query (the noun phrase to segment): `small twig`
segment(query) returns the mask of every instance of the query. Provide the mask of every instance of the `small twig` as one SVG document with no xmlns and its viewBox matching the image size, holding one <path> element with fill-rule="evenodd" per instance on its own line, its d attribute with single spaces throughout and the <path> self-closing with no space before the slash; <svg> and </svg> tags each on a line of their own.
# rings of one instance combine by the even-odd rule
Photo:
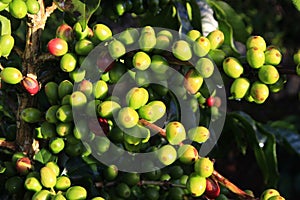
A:
<svg viewBox="0 0 300 200">
<path fill-rule="evenodd" d="M 256 198 L 252 197 L 242 190 L 235 185 L 227 179 L 220 174 L 215 170 L 213 172 L 213 176 L 219 183 L 223 185 L 227 188 L 232 192 L 244 199 L 249 200 L 253 200 Z M 166 135 L 165 130 L 158 126 L 152 123 L 151 123 L 144 119 L 140 119 L 139 122 L 143 125 L 157 132 L 162 136 L 165 137 Z"/>
<path fill-rule="evenodd" d="M 9 142 L 2 139 L 0 139 L 0 147 L 2 147 L 15 151 L 16 150 L 16 146 L 14 142 Z"/>
<path fill-rule="evenodd" d="M 154 185 L 168 187 L 175 187 L 186 188 L 186 185 L 172 183 L 169 181 L 155 181 L 141 180 L 138 184 L 138 186 L 147 185 Z"/>
<path fill-rule="evenodd" d="M 40 55 L 39 55 L 36 60 L 36 64 L 37 63 L 41 64 L 47 61 L 54 60 L 58 60 L 58 57 L 56 57 L 53 55 L 49 53 L 45 53 Z"/>
</svg>

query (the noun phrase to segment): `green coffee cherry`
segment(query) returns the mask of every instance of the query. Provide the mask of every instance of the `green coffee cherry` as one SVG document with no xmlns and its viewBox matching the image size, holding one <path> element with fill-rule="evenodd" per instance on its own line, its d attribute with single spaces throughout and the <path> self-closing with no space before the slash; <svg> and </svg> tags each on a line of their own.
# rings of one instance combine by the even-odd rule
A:
<svg viewBox="0 0 300 200">
<path fill-rule="evenodd" d="M 132 63 L 135 68 L 141 70 L 145 70 L 149 67 L 151 63 L 151 59 L 149 55 L 146 53 L 141 51 L 136 53 L 135 53 L 134 57 L 133 55 Z"/>
<path fill-rule="evenodd" d="M 201 87 L 203 83 L 203 78 L 196 69 L 192 68 L 185 74 L 184 85 L 185 89 L 191 94 L 195 94 Z"/>
<path fill-rule="evenodd" d="M 195 67 L 200 75 L 201 76 L 204 78 L 208 78 L 213 74 L 214 70 L 214 65 L 212 61 L 208 58 L 200 58 L 197 62 Z"/>
<path fill-rule="evenodd" d="M 42 113 L 39 109 L 35 108 L 25 108 L 21 113 L 21 119 L 28 123 L 35 123 L 39 122 L 42 118 L 43 114 Z"/>
<path fill-rule="evenodd" d="M 96 38 L 101 41 L 104 41 L 112 37 L 112 32 L 110 28 L 104 24 L 97 24 L 93 26 L 93 32 Z"/>
<path fill-rule="evenodd" d="M 217 66 L 221 66 L 224 59 L 225 59 L 226 55 L 226 53 L 221 49 L 211 49 L 208 53 L 208 57 L 212 59 Z"/>
<path fill-rule="evenodd" d="M 279 195 L 275 195 L 277 196 L 273 196 L 267 200 L 285 200 L 285 198 Z"/>
<path fill-rule="evenodd" d="M 121 107 L 117 102 L 113 101 L 102 101 L 104 102 L 100 103 L 97 109 L 98 114 L 102 117 L 105 118 L 110 118 L 112 117 L 114 113 L 118 112 L 121 108 Z"/>
<path fill-rule="evenodd" d="M 69 105 L 63 105 L 59 107 L 56 113 L 56 116 L 58 120 L 65 123 L 70 122 L 74 121 L 73 120 L 73 118 L 72 107 Z"/>
<path fill-rule="evenodd" d="M 161 101 L 152 101 L 146 105 L 142 106 L 139 110 L 138 112 L 140 117 L 149 121 L 152 123 L 156 122 L 158 120 L 164 116 L 166 112 L 166 108 L 165 104 Z"/>
<path fill-rule="evenodd" d="M 55 189 L 57 190 L 64 191 L 68 189 L 71 185 L 71 181 L 69 177 L 65 176 L 61 176 L 59 177 L 58 177 L 55 185 Z"/>
<path fill-rule="evenodd" d="M 254 101 L 259 104 L 264 103 L 267 98 L 268 98 L 269 94 L 269 90 L 268 86 L 263 83 L 262 83 L 258 81 L 257 81 L 253 83 L 250 89 L 250 94 Z"/>
<path fill-rule="evenodd" d="M 126 95 L 126 102 L 128 106 L 134 109 L 138 109 L 143 106 L 148 102 L 149 96 L 149 95 L 146 89 L 142 88 L 134 87 L 133 88 L 129 90 L 129 91 Z"/>
<path fill-rule="evenodd" d="M 171 40 L 168 36 L 164 35 L 158 35 L 156 39 L 156 44 L 154 48 L 156 49 L 156 52 L 160 52 L 161 50 L 165 50 L 169 48 L 171 44 Z"/>
<path fill-rule="evenodd" d="M 49 149 L 55 154 L 57 154 L 63 150 L 65 146 L 65 143 L 63 139 L 61 138 L 54 138 L 50 140 L 49 145 Z"/>
<path fill-rule="evenodd" d="M 27 7 L 25 1 L 21 0 L 13 0 L 13 1 L 9 3 L 9 11 L 10 13 L 14 18 L 21 19 L 25 17 L 27 13 Z"/>
<path fill-rule="evenodd" d="M 55 82 L 51 82 L 53 81 L 46 83 L 45 88 L 44 86 L 45 90 L 45 93 L 47 97 L 47 98 L 51 105 L 54 105 L 58 103 L 58 97 L 59 99 L 58 92 L 58 84 Z"/>
<path fill-rule="evenodd" d="M 191 39 L 192 41 L 196 41 L 201 35 L 200 31 L 193 29 L 187 32 L 187 37 Z"/>
<path fill-rule="evenodd" d="M 293 59 L 295 64 L 298 65 L 300 64 L 300 48 L 295 54 L 294 52 Z"/>
<path fill-rule="evenodd" d="M 45 166 L 50 168 L 55 174 L 57 176 L 59 176 L 60 172 L 60 168 L 59 167 L 55 162 L 51 161 L 47 162 Z"/>
<path fill-rule="evenodd" d="M 103 177 L 104 175 L 105 180 L 110 181 L 115 180 L 118 175 L 118 169 L 116 165 L 110 165 L 106 167 L 103 172 Z"/>
<path fill-rule="evenodd" d="M 54 106 L 50 106 L 46 112 L 45 114 L 45 118 L 47 122 L 52 123 L 57 123 L 58 121 L 58 119 L 56 117 L 56 113 L 58 109 L 61 106 L 57 105 L 52 105 Z"/>
<path fill-rule="evenodd" d="M 86 189 L 80 186 L 73 186 L 69 188 L 66 192 L 66 198 L 72 200 L 81 200 L 86 199 L 87 195 L 87 193 Z"/>
<path fill-rule="evenodd" d="M 5 34 L 0 36 L 0 44 L 1 48 L 0 53 L 0 57 L 2 56 L 7 58 L 10 55 L 12 48 L 13 50 L 14 42 L 15 44 L 14 40 L 13 36 L 12 36 L 9 34 Z"/>
<path fill-rule="evenodd" d="M 63 80 L 58 86 L 57 91 L 58 89 L 58 97 L 61 99 L 65 96 L 69 94 L 72 94 L 73 90 L 73 83 L 71 81 L 67 80 Z"/>
<path fill-rule="evenodd" d="M 269 200 L 271 197 L 275 196 L 280 195 L 278 191 L 275 189 L 266 189 L 262 194 L 260 198 L 262 200 Z"/>
<path fill-rule="evenodd" d="M 126 53 L 126 49 L 123 43 L 118 40 L 114 39 L 116 40 L 111 41 L 108 46 L 108 50 L 110 54 L 110 56 L 114 59 L 116 59 L 122 56 Z"/>
<path fill-rule="evenodd" d="M 125 128 L 131 128 L 135 126 L 138 123 L 139 117 L 138 113 L 133 109 L 130 107 L 123 107 L 125 108 L 121 108 L 118 114 L 118 116 L 117 118 L 120 125 Z"/>
<path fill-rule="evenodd" d="M 173 163 L 177 158 L 177 153 L 175 148 L 171 145 L 164 145 L 164 146 L 160 148 L 157 152 L 158 160 L 163 164 L 166 166 L 167 166 Z"/>
<path fill-rule="evenodd" d="M 247 50 L 246 55 L 247 60 L 249 64 L 251 67 L 256 69 L 261 67 L 265 62 L 265 56 L 264 51 L 263 51 L 260 49 L 256 47 L 254 47 L 252 48 Z"/>
<path fill-rule="evenodd" d="M 129 172 L 122 175 L 122 181 L 127 184 L 127 185 L 131 187 L 137 185 L 139 183 L 140 179 L 140 174 L 138 173 L 133 172 L 131 173 Z"/>
<path fill-rule="evenodd" d="M 73 71 L 76 67 L 77 61 L 76 55 L 73 53 L 67 53 L 63 55 L 60 61 L 60 66 L 61 70 L 65 72 L 69 72 Z"/>
<path fill-rule="evenodd" d="M 126 31 L 121 32 L 118 38 L 123 44 L 128 45 L 134 44 L 136 40 L 137 42 L 139 35 L 139 34 L 138 30 L 134 28 L 129 28 L 125 30 Z"/>
<path fill-rule="evenodd" d="M 94 45 L 91 40 L 86 39 L 82 39 L 78 41 L 75 44 L 75 51 L 77 55 L 85 56 L 89 54 L 94 47 Z"/>
<path fill-rule="evenodd" d="M 191 174 L 187 181 L 186 186 L 188 191 L 190 192 L 193 197 L 198 197 L 202 195 L 205 191 L 206 187 L 206 178 L 200 176 L 195 174 Z"/>
<path fill-rule="evenodd" d="M 154 72 L 160 74 L 165 74 L 169 68 L 169 65 L 167 61 L 163 56 L 157 55 L 153 55 L 151 58 L 151 62 L 150 69 Z"/>
<path fill-rule="evenodd" d="M 199 157 L 197 149 L 193 146 L 189 144 L 185 144 L 185 145 L 180 146 L 178 150 L 178 154 L 180 162 L 185 163 L 183 164 L 188 164 L 188 165 L 193 163 L 198 160 Z"/>
<path fill-rule="evenodd" d="M 96 99 L 104 99 L 107 95 L 108 91 L 108 87 L 107 83 L 102 80 L 99 80 L 93 84 L 93 94 Z"/>
<path fill-rule="evenodd" d="M 208 38 L 203 36 L 201 36 L 194 42 L 193 47 L 193 51 L 197 56 L 202 57 L 207 55 L 211 48 L 210 42 Z"/>
<path fill-rule="evenodd" d="M 56 131 L 59 136 L 63 137 L 69 135 L 71 132 L 72 134 L 73 128 L 73 123 L 71 122 L 67 122 L 65 123 L 61 122 L 57 124 L 56 127 Z"/>
<path fill-rule="evenodd" d="M 183 40 L 175 41 L 172 47 L 172 52 L 174 56 L 178 59 L 182 61 L 187 61 L 191 59 L 192 57 L 192 51 L 189 43 Z"/>
<path fill-rule="evenodd" d="M 26 179 L 24 183 L 25 188 L 28 190 L 36 192 L 40 191 L 42 188 L 42 186 L 39 180 L 35 177 L 30 177 L 26 178 Z"/>
<path fill-rule="evenodd" d="M 32 200 L 46 200 L 50 199 L 52 195 L 51 195 L 50 191 L 49 191 L 45 189 L 41 190 L 40 191 L 35 193 L 32 197 Z"/>
<path fill-rule="evenodd" d="M 282 90 L 286 82 L 286 79 L 284 77 L 280 76 L 278 81 L 276 83 L 269 85 L 270 92 L 276 93 Z"/>
<path fill-rule="evenodd" d="M 0 77 L 1 77 L 1 81 L 3 81 L 9 84 L 15 84 L 20 83 L 23 77 L 22 73 L 16 68 L 12 67 L 8 67 L 4 68 L 1 72 Z"/>
<path fill-rule="evenodd" d="M 208 34 L 207 37 L 210 42 L 210 48 L 212 49 L 216 49 L 218 48 L 223 44 L 224 40 L 224 33 L 220 30 L 217 29 L 213 31 Z"/>
<path fill-rule="evenodd" d="M 86 105 L 87 101 L 87 97 L 86 96 L 83 92 L 79 91 L 76 91 L 72 93 L 70 97 L 70 105 L 75 108 L 81 108 Z"/>
<path fill-rule="evenodd" d="M 53 196 L 51 200 L 66 200 L 66 199 L 62 193 L 60 193 L 56 194 L 55 196 Z"/>
<path fill-rule="evenodd" d="M 47 188 L 53 188 L 55 186 L 56 182 L 56 176 L 55 172 L 50 168 L 45 166 L 40 169 L 41 181 L 42 185 Z"/>
<path fill-rule="evenodd" d="M 40 9 L 40 6 L 37 0 L 26 0 L 26 4 L 28 11 L 28 13 L 33 14 L 37 14 Z"/>
<path fill-rule="evenodd" d="M 261 81 L 266 84 L 272 84 L 276 83 L 279 79 L 279 75 L 280 76 L 278 71 L 274 66 L 270 65 L 264 65 L 259 69 L 258 76 L 260 80 Z"/>
<path fill-rule="evenodd" d="M 118 184 L 117 183 L 115 190 L 118 196 L 120 196 L 122 198 L 126 199 L 130 197 L 131 193 L 131 191 L 128 185 L 122 182 Z"/>
<path fill-rule="evenodd" d="M 110 144 L 110 140 L 106 137 L 100 136 L 96 136 L 93 141 L 95 143 L 93 143 L 95 146 L 95 148 L 97 155 L 101 155 L 109 149 Z"/>
<path fill-rule="evenodd" d="M 210 133 L 208 129 L 206 127 L 202 126 L 197 126 L 199 127 L 191 128 L 188 132 L 188 138 L 193 141 L 200 143 L 202 143 L 206 142 L 209 137 L 210 137 Z"/>
<path fill-rule="evenodd" d="M 169 122 L 166 127 L 166 137 L 169 143 L 173 145 L 177 145 L 181 143 L 182 141 L 186 139 L 186 132 L 184 127 L 180 122 L 176 121 L 172 122 Z"/>
<path fill-rule="evenodd" d="M 230 88 L 230 92 L 233 98 L 236 99 L 242 99 L 247 93 L 250 87 L 250 81 L 248 79 L 240 77 L 240 78 L 235 79 L 232 84 Z"/>
<path fill-rule="evenodd" d="M 240 77 L 244 70 L 242 65 L 241 64 L 236 58 L 232 57 L 227 57 L 223 62 L 223 69 L 226 75 L 227 75 L 232 78 L 236 78 Z"/>
<path fill-rule="evenodd" d="M 251 36 L 247 39 L 246 43 L 246 47 L 247 49 L 251 49 L 251 48 L 255 47 L 261 50 L 261 51 L 265 51 L 266 49 L 266 43 L 263 37 L 259 36 L 255 35 L 257 36 Z"/>
<path fill-rule="evenodd" d="M 279 65 L 282 59 L 282 55 L 280 51 L 276 47 L 272 46 L 269 46 L 264 53 L 265 55 L 265 64 L 266 64 L 275 65 L 273 66 Z"/>
<path fill-rule="evenodd" d="M 146 52 L 149 52 L 150 51 L 155 47 L 156 43 L 156 38 L 155 33 L 151 31 L 152 32 L 144 32 L 144 33 L 142 32 L 140 36 L 138 41 L 140 49 Z"/>
<path fill-rule="evenodd" d="M 195 163 L 194 166 L 195 173 L 199 175 L 200 176 L 207 178 L 207 177 L 211 176 L 214 170 L 214 165 L 212 161 L 208 158 L 204 157 L 199 158 Z"/>
</svg>

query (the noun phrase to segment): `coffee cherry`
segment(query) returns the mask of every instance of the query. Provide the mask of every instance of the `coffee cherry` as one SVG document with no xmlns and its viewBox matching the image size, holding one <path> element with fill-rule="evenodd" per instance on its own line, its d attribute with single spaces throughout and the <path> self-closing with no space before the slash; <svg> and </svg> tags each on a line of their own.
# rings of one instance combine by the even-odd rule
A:
<svg viewBox="0 0 300 200">
<path fill-rule="evenodd" d="M 170 145 L 165 145 L 161 147 L 157 152 L 158 160 L 163 164 L 166 166 L 167 166 L 173 163 L 177 158 L 177 153 L 174 147 Z"/>
<path fill-rule="evenodd" d="M 203 36 L 200 36 L 193 44 L 193 51 L 197 56 L 202 57 L 206 55 L 207 55 L 210 50 L 211 46 L 210 47 L 210 42 L 208 38 Z"/>
<path fill-rule="evenodd" d="M 279 73 L 278 71 L 274 66 L 270 65 L 264 65 L 259 69 L 258 76 L 260 80 L 261 81 L 266 84 L 272 84 L 276 83 L 279 79 Z"/>
<path fill-rule="evenodd" d="M 87 101 L 87 97 L 86 96 L 83 92 L 79 91 L 76 91 L 72 93 L 70 97 L 70 105 L 73 107 L 77 108 L 81 108 L 86 105 Z"/>
<path fill-rule="evenodd" d="M 72 94 L 73 90 L 73 83 L 71 81 L 67 80 L 63 80 L 58 86 L 57 90 L 58 92 L 58 97 L 61 99 L 65 96 L 69 94 Z"/>
<path fill-rule="evenodd" d="M 133 28 L 129 28 L 127 29 L 120 33 L 120 34 L 118 38 L 123 44 L 128 45 L 134 44 L 138 39 L 139 35 L 139 33 L 137 29 Z"/>
<path fill-rule="evenodd" d="M 206 188 L 205 193 L 204 193 L 207 198 L 212 199 L 216 199 L 220 194 L 220 187 L 218 183 L 214 180 L 210 178 L 206 178 Z"/>
<path fill-rule="evenodd" d="M 71 122 L 73 121 L 73 117 L 72 108 L 70 105 L 63 105 L 59 107 L 56 113 L 56 116 L 59 121 L 67 123 L 65 122 Z"/>
<path fill-rule="evenodd" d="M 207 37 L 210 42 L 210 48 L 212 49 L 216 49 L 218 48 L 223 44 L 224 40 L 224 33 L 221 31 L 217 29 L 213 31 L 208 34 Z"/>
<path fill-rule="evenodd" d="M 51 39 L 48 43 L 48 50 L 52 55 L 57 56 L 62 56 L 68 52 L 68 45 L 66 41 L 60 38 L 53 38 L 55 39 Z"/>
<path fill-rule="evenodd" d="M 196 41 L 201 35 L 200 31 L 193 29 L 187 32 L 187 37 L 193 41 Z"/>
<path fill-rule="evenodd" d="M 277 65 L 281 62 L 282 58 L 282 56 L 281 52 L 277 48 L 273 46 L 269 46 L 264 53 L 265 55 L 265 64 L 268 64 L 276 66 Z"/>
<path fill-rule="evenodd" d="M 86 199 L 87 195 L 87 192 L 85 188 L 81 186 L 73 186 L 69 188 L 66 192 L 66 194 L 65 194 L 67 199 L 77 200 Z"/>
<path fill-rule="evenodd" d="M 143 191 L 145 198 L 150 200 L 150 199 L 154 200 L 158 200 L 160 196 L 159 191 L 159 189 L 154 187 L 146 187 Z"/>
<path fill-rule="evenodd" d="M 84 39 L 88 36 L 89 32 L 89 28 L 87 25 L 84 30 L 83 28 L 80 23 L 81 22 L 76 22 L 73 27 L 73 33 L 75 36 L 76 40 L 79 40 L 77 41 Z"/>
<path fill-rule="evenodd" d="M 199 157 L 197 149 L 194 146 L 187 144 L 180 146 L 178 150 L 178 154 L 180 162 L 181 162 L 188 165 L 194 163 Z"/>
<path fill-rule="evenodd" d="M 57 190 L 64 191 L 68 189 L 71 185 L 71 181 L 69 177 L 65 176 L 61 176 L 59 177 L 58 177 L 55 185 L 55 189 Z"/>
<path fill-rule="evenodd" d="M 130 197 L 131 193 L 131 191 L 128 185 L 122 182 L 118 184 L 117 183 L 115 190 L 118 196 L 120 196 L 122 198 L 126 199 Z"/>
<path fill-rule="evenodd" d="M 108 44 L 108 49 L 110 56 L 114 59 L 116 59 L 122 56 L 126 53 L 126 49 L 123 43 L 118 40 L 115 39 Z"/>
<path fill-rule="evenodd" d="M 13 49 L 14 43 L 15 45 L 14 38 L 9 34 L 4 34 L 0 36 L 0 44 L 1 48 L 0 53 L 0 57 L 2 56 L 7 58 L 10 54 L 12 49 Z"/>
<path fill-rule="evenodd" d="M 20 83 L 23 77 L 22 73 L 17 68 L 11 67 L 7 67 L 3 69 L 2 70 L 0 75 L 1 77 L 1 81 L 3 81 L 9 84 L 15 84 Z"/>
<path fill-rule="evenodd" d="M 198 173 L 198 175 L 206 178 L 210 176 L 211 176 L 214 170 L 214 165 L 212 161 L 208 158 L 204 157 L 199 158 L 197 161 L 196 161 L 194 165 L 194 169 L 197 175 Z"/>
<path fill-rule="evenodd" d="M 105 180 L 110 181 L 111 181 L 115 180 L 118 175 L 118 169 L 116 165 L 110 165 L 106 167 L 103 172 L 103 177 L 104 175 Z"/>
<path fill-rule="evenodd" d="M 121 106 L 117 103 L 113 101 L 102 101 L 104 102 L 100 103 L 97 109 L 98 114 L 102 117 L 105 118 L 110 118 L 112 117 L 114 113 L 118 112 L 121 108 Z"/>
<path fill-rule="evenodd" d="M 27 157 L 21 157 L 23 158 L 19 158 L 16 162 L 16 169 L 19 174 L 24 175 L 28 174 L 29 172 L 33 167 L 33 166 L 30 159 Z"/>
<path fill-rule="evenodd" d="M 40 129 L 40 131 L 43 139 L 50 139 L 55 137 L 56 135 L 56 129 L 55 125 L 46 121 L 45 121 L 41 124 Z M 56 113 L 54 113 L 55 119 L 56 117 Z"/>
<path fill-rule="evenodd" d="M 99 80 L 93 84 L 93 96 L 97 99 L 104 99 L 107 95 L 108 91 L 108 87 L 107 83 L 102 80 Z"/>
<path fill-rule="evenodd" d="M 138 52 L 133 56 L 132 63 L 135 68 L 141 70 L 145 70 L 149 67 L 151 63 L 151 59 L 149 55 L 146 53 L 141 51 L 139 52 Z"/>
<path fill-rule="evenodd" d="M 49 145 L 49 149 L 55 154 L 57 154 L 63 150 L 65 146 L 65 143 L 63 139 L 61 138 L 54 138 L 50 140 Z"/>
<path fill-rule="evenodd" d="M 57 193 L 56 195 L 52 196 L 52 199 L 50 200 L 66 200 L 65 196 L 61 193 Z"/>
<path fill-rule="evenodd" d="M 82 39 L 78 41 L 77 41 L 75 45 L 75 51 L 77 55 L 85 56 L 89 54 L 93 49 L 94 48 L 94 44 L 90 40 L 86 39 Z"/>
<path fill-rule="evenodd" d="M 267 200 L 285 200 L 285 198 L 279 195 L 275 195 L 277 196 L 273 196 Z"/>
<path fill-rule="evenodd" d="M 232 84 L 230 88 L 230 92 L 233 98 L 236 99 L 242 99 L 247 93 L 250 87 L 250 81 L 248 79 L 240 77 L 240 78 L 235 79 Z"/>
<path fill-rule="evenodd" d="M 25 1 L 21 0 L 11 0 L 13 1 L 9 3 L 9 11 L 10 13 L 14 18 L 21 19 L 25 17 L 27 13 L 27 7 Z"/>
<path fill-rule="evenodd" d="M 241 64 L 236 58 L 232 57 L 227 57 L 223 62 L 223 69 L 226 75 L 227 75 L 232 78 L 236 78 L 240 77 L 244 70 L 242 65 Z"/>
<path fill-rule="evenodd" d="M 45 120 L 46 118 L 47 122 L 52 123 L 57 123 L 58 121 L 58 119 L 56 117 L 56 113 L 58 109 L 60 106 L 58 105 L 52 105 L 54 106 L 50 106 L 46 112 L 45 116 Z"/>
<path fill-rule="evenodd" d="M 60 169 L 58 165 L 53 161 L 48 161 L 50 162 L 47 162 L 45 166 L 48 167 L 53 171 L 57 178 L 58 175 L 59 177 L 60 171 Z"/>
<path fill-rule="evenodd" d="M 9 178 L 5 181 L 5 186 L 6 192 L 7 190 L 9 194 L 17 194 L 22 190 L 24 183 L 23 184 L 23 179 L 19 176 L 13 176 Z"/>
<path fill-rule="evenodd" d="M 166 127 L 166 137 L 169 143 L 173 145 L 177 145 L 181 143 L 182 141 L 186 139 L 186 132 L 184 127 L 181 123 L 177 121 L 172 121 L 174 122 L 169 122 Z"/>
<path fill-rule="evenodd" d="M 206 178 L 203 177 L 195 174 L 191 174 L 188 179 L 186 185 L 187 189 L 191 194 L 194 197 L 198 197 L 205 193 L 206 185 Z"/>
<path fill-rule="evenodd" d="M 226 55 L 226 53 L 221 49 L 211 49 L 208 53 L 208 57 L 212 59 L 217 66 L 221 66 L 224 59 L 225 59 Z"/>
<path fill-rule="evenodd" d="M 153 55 L 151 58 L 151 62 L 150 69 L 154 72 L 158 74 L 162 74 L 166 75 L 165 74 L 169 68 L 169 65 L 166 59 L 163 57 L 159 55 Z"/>
<path fill-rule="evenodd" d="M 171 40 L 168 36 L 164 35 L 158 35 L 156 39 L 156 44 L 154 48 L 156 49 L 156 52 L 161 52 L 159 51 L 164 50 L 169 49 L 169 48 L 171 44 Z"/>
<path fill-rule="evenodd" d="M 123 107 L 125 108 L 121 108 L 118 114 L 118 116 L 117 118 L 120 125 L 126 128 L 131 128 L 133 127 L 138 123 L 139 117 L 138 113 L 133 109 L 130 107 Z"/>
<path fill-rule="evenodd" d="M 93 26 L 93 30 L 95 37 L 101 41 L 103 41 L 107 40 L 112 37 L 112 32 L 110 28 L 104 24 L 97 24 Z"/>
<path fill-rule="evenodd" d="M 247 50 L 246 55 L 247 60 L 249 64 L 251 67 L 256 69 L 261 67 L 265 62 L 265 56 L 264 51 L 261 50 L 256 47 L 254 47 L 252 48 Z"/>
<path fill-rule="evenodd" d="M 31 14 L 37 14 L 40 9 L 40 6 L 37 0 L 26 0 L 26 5 L 28 10 L 27 12 Z"/>
<path fill-rule="evenodd" d="M 192 68 L 185 74 L 184 85 L 185 89 L 191 94 L 195 94 L 201 87 L 203 83 L 203 78 L 198 72 L 196 69 Z"/>
<path fill-rule="evenodd" d="M 61 70 L 65 72 L 69 72 L 73 71 L 76 67 L 77 61 L 76 55 L 73 53 L 65 53 L 67 54 L 63 55 L 60 61 L 60 66 Z"/>
<path fill-rule="evenodd" d="M 35 177 L 30 177 L 26 178 L 26 179 L 24 183 L 24 185 L 26 189 L 31 191 L 36 192 L 40 191 L 42 188 L 42 186 L 39 180 Z"/>
<path fill-rule="evenodd" d="M 295 54 L 294 52 L 293 59 L 295 64 L 298 65 L 300 64 L 300 48 Z"/>
<path fill-rule="evenodd" d="M 51 104 L 52 105 L 54 105 L 58 103 L 58 84 L 55 82 L 51 82 L 53 81 L 46 83 L 45 88 L 44 86 L 45 94 L 46 95 L 48 100 Z"/>
<path fill-rule="evenodd" d="M 138 112 L 140 117 L 149 121 L 153 123 L 155 122 L 164 116 L 166 112 L 166 108 L 165 104 L 161 101 L 152 101 L 146 105 L 142 106 L 139 110 Z"/>
<path fill-rule="evenodd" d="M 21 83 L 22 85 L 31 96 L 32 94 L 32 96 L 38 93 L 40 88 L 38 81 L 34 78 L 27 76 L 26 77 L 22 79 Z"/>
<path fill-rule="evenodd" d="M 209 107 L 213 107 L 214 105 L 214 103 L 215 101 L 213 96 L 211 96 L 207 98 L 206 101 L 206 105 Z"/>
<path fill-rule="evenodd" d="M 25 108 L 21 113 L 21 119 L 28 123 L 35 123 L 39 122 L 42 118 L 42 113 L 39 109 L 35 108 Z"/>
<path fill-rule="evenodd" d="M 126 94 L 126 102 L 128 106 L 134 109 L 138 109 L 143 106 L 148 102 L 149 96 L 149 95 L 146 89 L 142 88 L 134 87 Z"/>
<path fill-rule="evenodd" d="M 265 51 L 266 49 L 266 43 L 263 37 L 259 36 L 255 35 L 257 36 L 251 36 L 247 39 L 246 43 L 246 47 L 247 49 L 251 49 L 251 48 L 255 47 L 261 50 L 261 51 Z"/>
<path fill-rule="evenodd" d="M 56 175 L 51 168 L 45 166 L 40 169 L 41 181 L 42 185 L 47 188 L 53 188 L 55 186 L 56 182 Z"/>
<path fill-rule="evenodd" d="M 146 52 L 148 52 L 154 48 L 156 44 L 156 38 L 154 29 L 150 26 L 145 26 L 142 30 L 138 41 L 140 49 Z"/>
<path fill-rule="evenodd" d="M 271 197 L 280 195 L 278 191 L 275 189 L 266 189 L 262 194 L 260 198 L 262 200 L 269 200 Z"/>
<path fill-rule="evenodd" d="M 59 136 L 64 137 L 70 134 L 71 132 L 72 134 L 73 128 L 73 123 L 71 122 L 67 122 L 65 123 L 61 122 L 57 124 L 56 127 L 56 131 Z"/>
<path fill-rule="evenodd" d="M 72 27 L 67 24 L 61 24 L 56 30 L 56 37 L 60 38 L 68 42 L 71 42 L 73 39 L 73 31 Z"/>
<path fill-rule="evenodd" d="M 47 189 L 43 189 L 39 191 L 33 194 L 35 195 L 32 196 L 32 200 L 43 200 L 50 199 L 52 195 L 51 195 L 50 191 L 46 190 Z"/>
<path fill-rule="evenodd" d="M 172 52 L 174 56 L 178 59 L 182 61 L 187 61 L 191 59 L 192 57 L 192 51 L 190 46 L 189 43 L 183 40 L 179 40 L 179 41 L 174 42 L 172 46 Z"/>
<path fill-rule="evenodd" d="M 197 62 L 195 67 L 199 73 L 203 78 L 208 78 L 213 74 L 214 70 L 214 65 L 212 61 L 208 58 L 200 58 Z"/>
<path fill-rule="evenodd" d="M 269 90 L 268 86 L 263 83 L 262 83 L 258 81 L 257 81 L 253 83 L 250 89 L 250 94 L 253 98 L 254 101 L 259 104 L 264 103 L 267 98 L 269 95 Z"/>
<path fill-rule="evenodd" d="M 206 142 L 209 137 L 210 137 L 210 133 L 208 129 L 206 127 L 202 126 L 197 126 L 199 127 L 191 128 L 188 132 L 188 138 L 193 141 L 200 143 L 202 143 Z"/>
</svg>

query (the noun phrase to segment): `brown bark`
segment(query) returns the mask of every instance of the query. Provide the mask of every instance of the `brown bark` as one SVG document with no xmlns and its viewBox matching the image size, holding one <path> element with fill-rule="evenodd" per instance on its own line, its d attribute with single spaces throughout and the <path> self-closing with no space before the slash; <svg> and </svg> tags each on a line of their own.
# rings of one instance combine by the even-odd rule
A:
<svg viewBox="0 0 300 200">
<path fill-rule="evenodd" d="M 24 51 L 22 55 L 23 62 L 22 63 L 22 71 L 23 75 L 32 74 L 30 75 L 36 76 L 38 66 L 41 64 L 39 59 L 38 59 L 41 53 L 40 41 L 41 35 L 46 23 L 47 17 L 57 8 L 54 4 L 50 7 L 45 9 L 44 0 L 39 0 L 40 7 L 40 11 L 35 15 L 27 14 L 27 25 L 26 42 Z M 18 94 L 18 100 L 17 123 L 17 128 L 16 143 L 19 150 L 29 155 L 29 156 L 33 156 L 34 151 L 32 146 L 33 140 L 34 127 L 29 124 L 25 122 L 21 119 L 20 115 L 23 110 L 28 107 L 36 107 L 36 97 L 32 96 L 25 92 Z"/>
</svg>

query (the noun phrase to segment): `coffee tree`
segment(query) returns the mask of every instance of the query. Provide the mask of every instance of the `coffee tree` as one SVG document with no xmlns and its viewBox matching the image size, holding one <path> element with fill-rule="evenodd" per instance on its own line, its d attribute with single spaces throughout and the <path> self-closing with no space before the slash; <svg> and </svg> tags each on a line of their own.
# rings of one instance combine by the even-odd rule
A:
<svg viewBox="0 0 300 200">
<path fill-rule="evenodd" d="M 253 26 L 246 22 L 247 13 L 241 14 L 229 2 L 212 0 L 207 1 L 195 0 L 178 1 L 172 0 L 101 0 L 44 1 L 40 0 L 0 0 L 0 57 L 1 76 L 0 105 L 0 151 L 1 199 L 70 199 L 113 199 L 249 199 L 276 200 L 296 197 L 281 191 L 278 182 L 281 177 L 278 168 L 278 143 L 281 154 L 299 155 L 299 117 L 294 116 L 282 121 L 258 122 L 250 114 L 232 106 L 231 102 L 238 102 L 247 107 L 253 108 L 274 102 L 273 95 L 284 92 L 286 83 L 300 74 L 300 52 L 296 47 L 290 54 L 286 54 L 286 47 L 280 43 L 253 32 Z M 225 177 L 222 173 L 227 166 L 222 160 L 233 151 L 251 159 L 262 186 L 256 190 Z M 291 68 L 284 66 L 284 59 L 292 61 Z M 253 176 L 247 179 L 249 185 L 256 180 Z M 246 173 L 249 167 L 240 163 Z M 294 1 L 294 9 L 299 7 L 299 3 Z"/>
</svg>

